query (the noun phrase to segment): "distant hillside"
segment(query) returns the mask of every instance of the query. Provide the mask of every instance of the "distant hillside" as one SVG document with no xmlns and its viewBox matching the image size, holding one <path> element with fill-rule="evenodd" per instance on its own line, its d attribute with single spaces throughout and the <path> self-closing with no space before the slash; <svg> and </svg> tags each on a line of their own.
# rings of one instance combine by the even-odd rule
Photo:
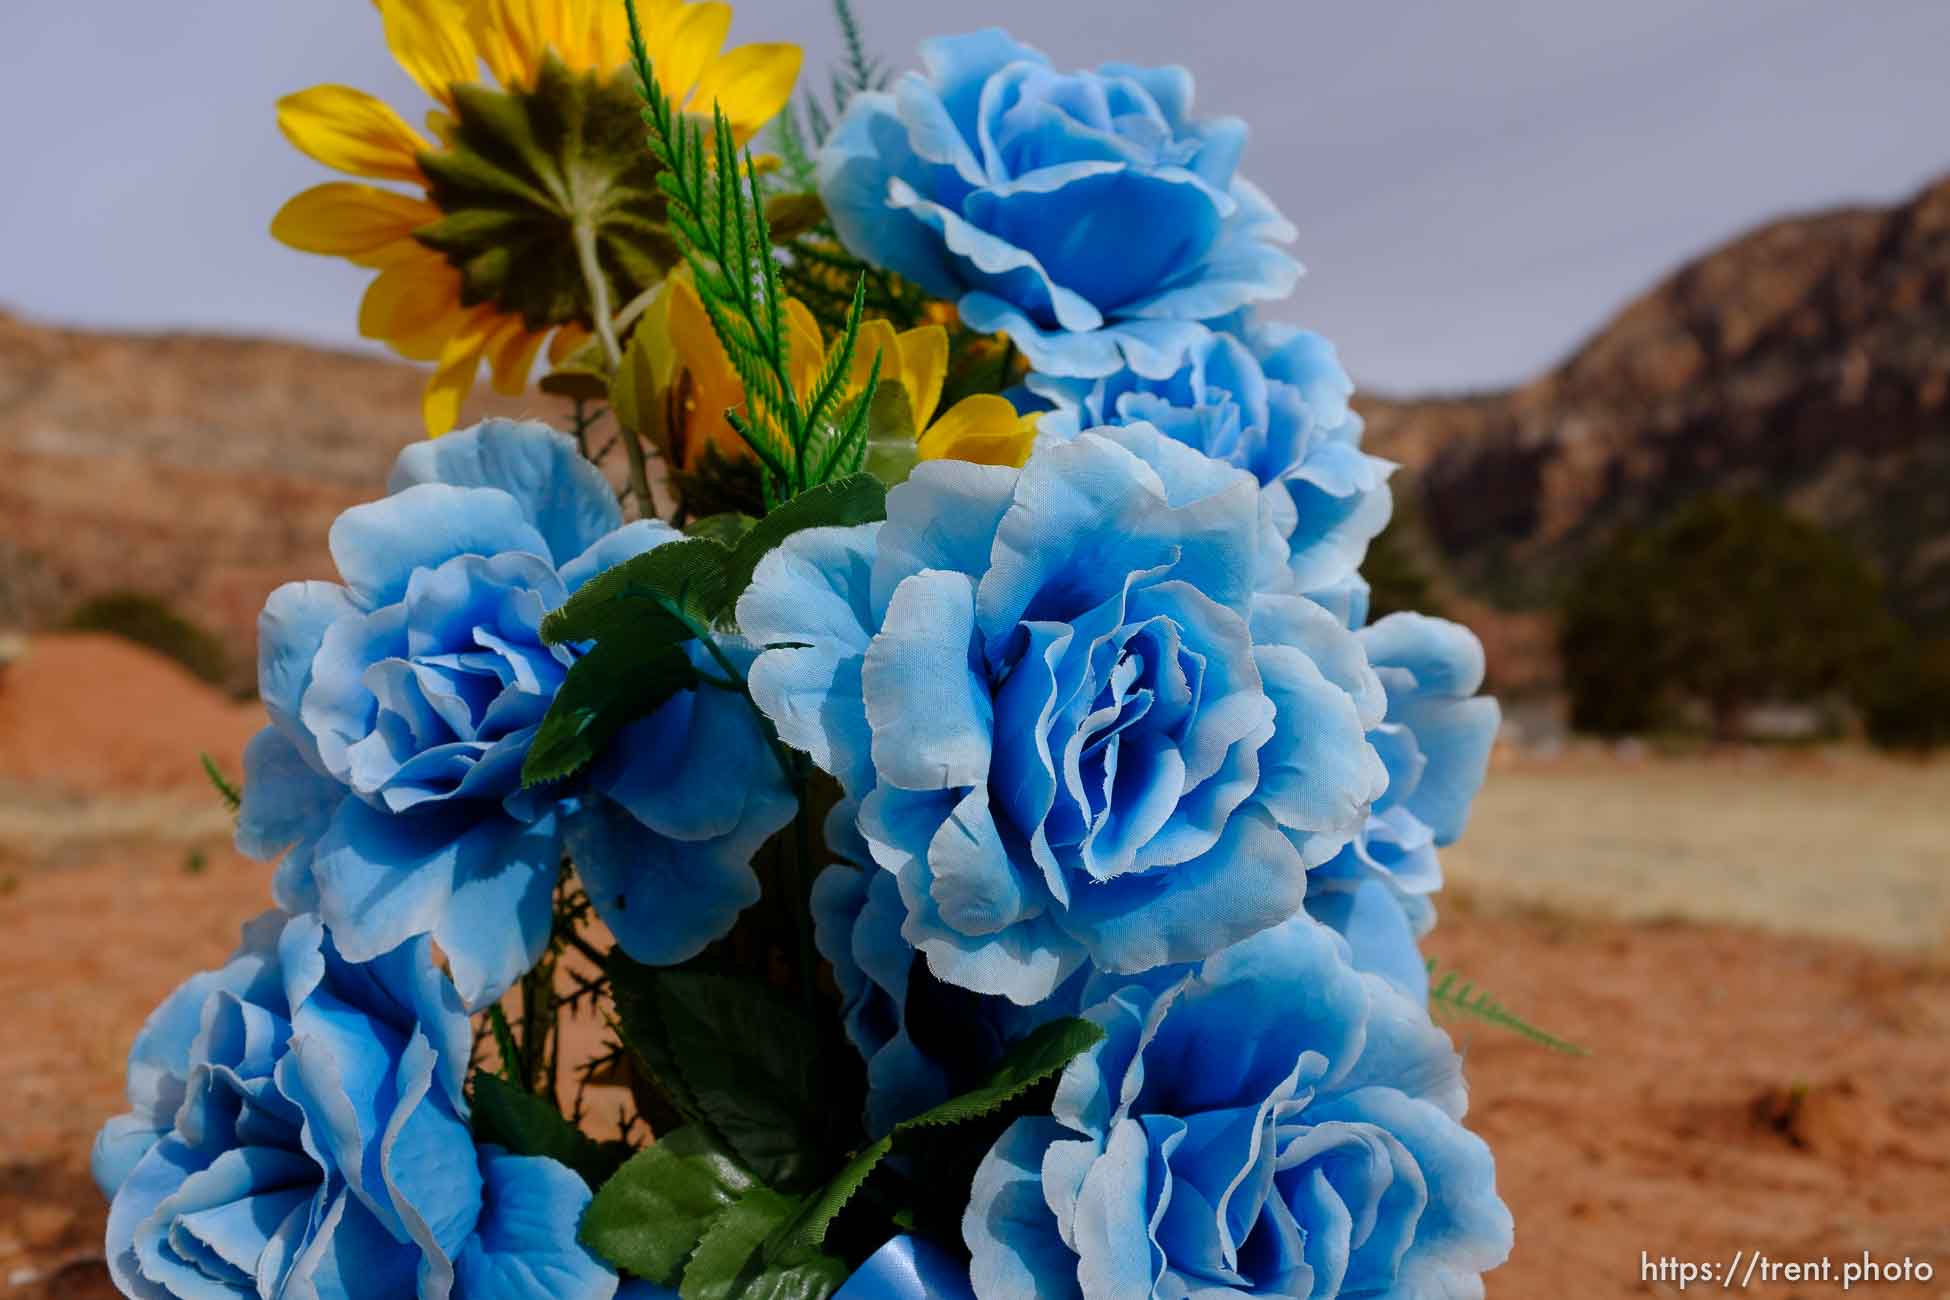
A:
<svg viewBox="0 0 1950 1300">
<path fill-rule="evenodd" d="M 0 625 L 50 626 L 89 596 L 124 587 L 150 592 L 237 646 L 240 680 L 248 678 L 256 612 L 272 587 L 289 579 L 330 576 L 326 531 L 339 510 L 378 493 L 397 449 L 420 435 L 419 397 L 423 373 L 401 363 L 283 343 L 194 335 L 117 335 L 44 327 L 0 313 Z M 519 403 L 477 398 L 472 415 L 541 409 L 551 398 Z"/>
<path fill-rule="evenodd" d="M 1407 466 L 1398 484 L 1429 545 L 1464 590 L 1508 609 L 1538 608 L 1619 526 L 1650 520 L 1708 489 L 1769 495 L 1856 543 L 1885 576 L 1896 611 L 1921 629 L 1950 634 L 1950 177 L 1897 207 L 1847 209 L 1773 222 L 1681 268 L 1618 315 L 1562 365 L 1517 390 L 1427 402 L 1364 399 L 1372 449 Z"/>
</svg>

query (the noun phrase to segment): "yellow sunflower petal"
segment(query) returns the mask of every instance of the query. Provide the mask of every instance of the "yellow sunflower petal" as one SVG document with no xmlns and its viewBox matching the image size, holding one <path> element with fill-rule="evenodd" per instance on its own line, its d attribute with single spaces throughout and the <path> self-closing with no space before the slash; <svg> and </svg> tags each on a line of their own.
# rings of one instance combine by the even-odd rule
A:
<svg viewBox="0 0 1950 1300">
<path fill-rule="evenodd" d="M 470 0 L 468 7 L 468 21 L 470 36 L 483 61 L 495 79 L 505 87 L 512 87 L 521 81 L 524 64 L 518 44 L 504 13 L 505 5 L 499 0 Z"/>
<path fill-rule="evenodd" d="M 804 52 L 794 44 L 748 44 L 730 51 L 703 72 L 694 95 L 691 111 L 708 114 L 714 99 L 722 109 L 741 142 L 749 138 L 783 108 L 792 93 Z"/>
<path fill-rule="evenodd" d="M 437 437 L 453 429 L 458 420 L 461 405 L 473 386 L 484 353 L 500 321 L 492 308 L 485 305 L 472 310 L 464 324 L 450 337 L 423 395 L 423 419 L 428 437 Z"/>
<path fill-rule="evenodd" d="M 451 107 L 453 86 L 475 81 L 478 73 L 478 52 L 467 30 L 465 11 L 451 0 L 379 0 L 386 42 L 400 66 L 432 97 Z"/>
<path fill-rule="evenodd" d="M 417 257 L 386 268 L 369 286 L 362 300 L 359 317 L 361 335 L 391 343 L 425 333 L 459 306 L 460 282 L 458 274 L 437 253 L 427 257 Z"/>
<path fill-rule="evenodd" d="M 592 37 L 596 71 L 607 74 L 627 64 L 630 57 L 627 14 L 622 4 L 599 3 L 596 8 Z M 640 22 L 645 16 L 640 12 Z"/>
<path fill-rule="evenodd" d="M 941 397 L 948 360 L 948 340 L 946 331 L 938 325 L 925 325 L 899 334 L 897 341 L 901 358 L 904 383 L 908 390 L 917 427 L 926 429 L 933 419 Z"/>
<path fill-rule="evenodd" d="M 505 316 L 486 348 L 494 390 L 507 397 L 519 397 L 526 391 L 537 355 L 545 338 L 545 334 L 529 332 L 519 314 Z"/>
<path fill-rule="evenodd" d="M 542 32 L 555 55 L 572 68 L 587 68 L 589 64 L 589 34 L 595 22 L 595 11 L 588 0 L 555 0 L 541 11 L 548 16 L 548 23 Z"/>
<path fill-rule="evenodd" d="M 471 0 L 469 25 L 472 38 L 495 77 L 508 89 L 532 86 L 539 70 L 542 56 L 560 25 L 560 0 Z"/>
<path fill-rule="evenodd" d="M 271 223 L 272 236 L 288 246 L 306 252 L 359 259 L 372 257 L 411 237 L 412 231 L 439 218 L 439 211 L 424 201 L 396 192 L 350 182 L 328 182 L 299 193 L 284 204 Z"/>
<path fill-rule="evenodd" d="M 392 108 L 365 92 L 339 85 L 320 85 L 279 99 L 277 108 L 279 128 L 296 148 L 329 167 L 357 176 L 423 183 L 416 156 L 428 145 Z"/>
<path fill-rule="evenodd" d="M 720 3 L 699 3 L 685 5 L 675 16 L 663 41 L 663 54 L 653 65 L 658 81 L 673 104 L 709 116 L 711 101 L 702 97 L 695 103 L 689 103 L 693 90 L 723 46 L 731 25 L 732 11 L 729 5 Z"/>
<path fill-rule="evenodd" d="M 1007 399 L 994 394 L 977 394 L 959 401 L 917 440 L 920 460 L 953 459 L 982 464 L 1020 467 L 1027 459 L 1035 438 L 1035 418 L 1020 416 Z"/>
</svg>

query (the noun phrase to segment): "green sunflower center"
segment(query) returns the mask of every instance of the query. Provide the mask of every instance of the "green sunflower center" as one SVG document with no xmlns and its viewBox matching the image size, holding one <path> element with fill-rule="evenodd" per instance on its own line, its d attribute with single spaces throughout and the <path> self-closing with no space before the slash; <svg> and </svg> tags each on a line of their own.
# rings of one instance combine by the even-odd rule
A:
<svg viewBox="0 0 1950 1300">
<path fill-rule="evenodd" d="M 612 309 L 657 283 L 681 256 L 664 223 L 664 200 L 656 185 L 657 166 L 645 147 L 639 100 L 627 71 L 610 77 L 574 72 L 549 52 L 533 89 L 512 92 L 476 85 L 455 88 L 456 120 L 446 147 L 421 155 L 419 161 L 442 219 L 414 232 L 420 242 L 442 253 L 462 276 L 464 305 L 494 304 L 503 311 L 520 314 L 529 331 L 591 321 L 589 295 L 580 264 L 579 239 L 592 239 L 599 266 L 612 287 Z"/>
</svg>

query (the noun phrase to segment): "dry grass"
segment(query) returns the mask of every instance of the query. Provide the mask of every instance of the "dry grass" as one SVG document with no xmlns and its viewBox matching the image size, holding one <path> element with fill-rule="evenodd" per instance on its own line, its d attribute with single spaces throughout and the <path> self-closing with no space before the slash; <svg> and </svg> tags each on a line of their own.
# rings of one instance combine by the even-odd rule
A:
<svg viewBox="0 0 1950 1300">
<path fill-rule="evenodd" d="M 1824 751 L 1638 761 L 1577 754 L 1552 762 L 1516 759 L 1492 771 L 1465 837 L 1443 855 L 1450 882 L 1486 906 L 1546 907 L 1558 913 L 1594 912 L 1628 919 L 1730 922 L 1929 952 L 1950 949 L 1950 762 L 1915 763 L 1852 752 Z"/>
</svg>

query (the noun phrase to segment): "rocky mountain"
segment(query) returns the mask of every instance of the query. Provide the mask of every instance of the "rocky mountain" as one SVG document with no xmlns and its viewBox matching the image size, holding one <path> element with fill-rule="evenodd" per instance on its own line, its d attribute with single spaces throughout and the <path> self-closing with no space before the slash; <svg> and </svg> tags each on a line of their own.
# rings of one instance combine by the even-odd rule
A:
<svg viewBox="0 0 1950 1300">
<path fill-rule="evenodd" d="M 1625 309 L 1558 367 L 1516 390 L 1426 401 L 1364 400 L 1370 447 L 1406 467 L 1397 483 L 1421 539 L 1463 591 L 1510 610 L 1537 609 L 1575 575 L 1586 557 L 1620 526 L 1648 521 L 1706 491 L 1763 494 L 1854 542 L 1884 575 L 1894 609 L 1926 632 L 1950 633 L 1950 177 L 1892 209 L 1848 208 L 1770 223 L 1682 267 Z"/>
</svg>

